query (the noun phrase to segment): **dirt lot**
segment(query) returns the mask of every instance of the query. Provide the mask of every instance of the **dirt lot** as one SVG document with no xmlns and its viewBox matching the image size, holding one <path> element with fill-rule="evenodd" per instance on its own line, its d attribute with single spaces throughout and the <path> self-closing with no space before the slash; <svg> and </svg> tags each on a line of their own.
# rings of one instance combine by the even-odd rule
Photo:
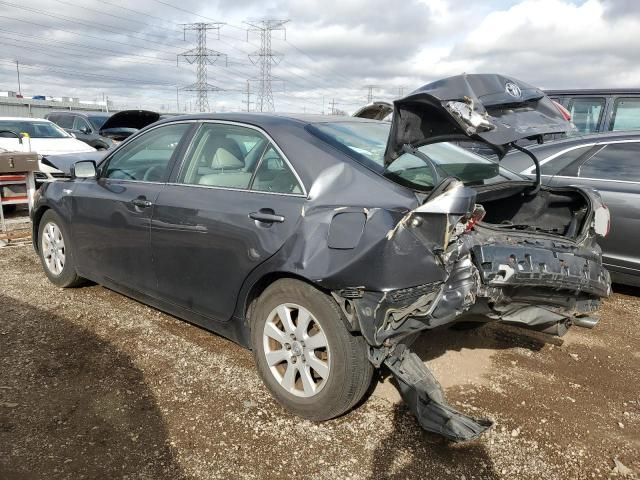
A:
<svg viewBox="0 0 640 480">
<path fill-rule="evenodd" d="M 634 477 L 640 468 L 640 290 L 622 289 L 605 303 L 600 324 L 592 331 L 573 328 L 560 347 L 497 325 L 470 332 L 443 331 L 422 337 L 418 350 L 444 384 L 449 401 L 465 411 L 494 418 L 496 426 L 478 441 L 453 445 L 422 431 L 403 406 L 394 402 L 398 395 L 388 381 L 380 384 L 365 403 L 338 420 L 317 424 L 288 415 L 270 397 L 257 376 L 250 353 L 224 339 L 95 285 L 75 290 L 57 290 L 46 279 L 30 246 L 0 247 L 0 479 L 109 478 L 154 479 L 265 478 L 345 478 L 558 479 L 583 478 Z M 615 470 L 614 457 L 623 464 Z"/>
</svg>

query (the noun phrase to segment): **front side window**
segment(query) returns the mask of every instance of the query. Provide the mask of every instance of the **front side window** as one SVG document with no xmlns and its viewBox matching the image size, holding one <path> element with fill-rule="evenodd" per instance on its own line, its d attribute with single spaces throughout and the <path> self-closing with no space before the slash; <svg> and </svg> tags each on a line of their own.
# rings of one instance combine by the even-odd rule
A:
<svg viewBox="0 0 640 480">
<path fill-rule="evenodd" d="M 601 150 L 583 164 L 579 170 L 579 176 L 585 178 L 612 180 L 631 181 L 640 182 L 640 171 L 638 168 L 638 158 L 640 155 L 640 143 L 634 142 L 628 143 L 610 144 Z"/>
<path fill-rule="evenodd" d="M 191 125 L 187 123 L 160 126 L 153 129 L 135 138 L 116 151 L 108 161 L 102 177 L 118 179 L 157 182 L 165 180 L 171 158 L 181 139 Z"/>
<path fill-rule="evenodd" d="M 571 116 L 571 120 L 580 133 L 588 133 L 597 132 L 604 109 L 605 103 L 605 99 L 601 97 L 582 98 L 579 97 L 570 99 L 568 106 Z"/>
<path fill-rule="evenodd" d="M 82 131 L 85 130 L 89 131 L 91 130 L 88 124 L 82 117 L 76 116 L 74 120 L 73 129 L 78 131 Z"/>
<path fill-rule="evenodd" d="M 259 132 L 253 129 L 236 125 L 204 123 L 196 135 L 179 176 L 178 182 L 187 184 L 239 189 L 250 189 L 261 191 L 279 193 L 303 193 L 287 164 L 267 138 Z"/>
<path fill-rule="evenodd" d="M 619 98 L 615 102 L 611 124 L 611 130 L 616 131 L 640 129 L 640 98 Z"/>
</svg>

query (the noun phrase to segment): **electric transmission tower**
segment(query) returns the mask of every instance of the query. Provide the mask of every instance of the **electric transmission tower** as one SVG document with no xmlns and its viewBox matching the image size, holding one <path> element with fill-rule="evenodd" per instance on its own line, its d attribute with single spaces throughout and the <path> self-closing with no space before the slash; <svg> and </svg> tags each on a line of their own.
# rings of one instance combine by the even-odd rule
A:
<svg viewBox="0 0 640 480">
<path fill-rule="evenodd" d="M 373 102 L 373 97 L 374 89 L 377 89 L 381 87 L 377 85 L 365 85 L 364 88 L 368 89 L 367 98 L 367 103 L 369 104 Z"/>
<path fill-rule="evenodd" d="M 258 79 L 258 90 L 255 103 L 256 109 L 261 112 L 266 111 L 275 111 L 272 86 L 274 78 L 271 71 L 272 67 L 280 62 L 282 55 L 273 51 L 271 46 L 272 32 L 277 31 L 283 31 L 285 40 L 286 40 L 286 30 L 284 26 L 289 20 L 275 19 L 266 19 L 262 20 L 244 22 L 250 27 L 247 31 L 247 40 L 251 31 L 260 33 L 260 49 L 249 55 L 249 59 L 254 65 L 258 65 L 260 70 L 260 75 Z"/>
<path fill-rule="evenodd" d="M 208 91 L 217 92 L 223 89 L 208 83 L 207 76 L 207 65 L 214 65 L 220 58 L 224 57 L 226 66 L 227 60 L 227 55 L 207 48 L 207 30 L 216 30 L 219 39 L 219 31 L 223 23 L 217 22 L 215 23 L 201 23 L 183 24 L 185 39 L 187 31 L 195 31 L 197 36 L 197 47 L 178 54 L 177 62 L 181 56 L 188 64 L 196 64 L 196 82 L 183 88 L 185 91 L 193 91 L 197 93 L 197 97 L 196 108 L 201 112 L 205 112 L 209 110 L 208 96 Z"/>
</svg>

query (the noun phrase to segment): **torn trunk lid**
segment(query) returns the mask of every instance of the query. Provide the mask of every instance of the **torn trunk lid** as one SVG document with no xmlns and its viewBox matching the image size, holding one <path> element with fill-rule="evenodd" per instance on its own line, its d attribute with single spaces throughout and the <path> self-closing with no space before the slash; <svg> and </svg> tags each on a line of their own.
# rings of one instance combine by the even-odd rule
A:
<svg viewBox="0 0 640 480">
<path fill-rule="evenodd" d="M 428 143 L 466 136 L 474 140 L 483 141 L 502 153 L 506 151 L 508 145 L 522 139 L 540 138 L 544 135 L 572 132 L 576 128 L 567 121 L 551 100 L 539 89 L 516 79 L 497 74 L 465 74 L 451 77 L 425 85 L 400 100 L 395 101 L 390 134 L 385 153 L 384 165 L 389 165 L 403 153 L 406 144 L 415 148 Z"/>
</svg>

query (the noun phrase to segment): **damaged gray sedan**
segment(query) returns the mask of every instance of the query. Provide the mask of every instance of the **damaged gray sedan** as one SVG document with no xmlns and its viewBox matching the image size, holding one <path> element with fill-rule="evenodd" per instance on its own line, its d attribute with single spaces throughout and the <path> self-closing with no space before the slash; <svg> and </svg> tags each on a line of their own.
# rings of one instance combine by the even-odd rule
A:
<svg viewBox="0 0 640 480">
<path fill-rule="evenodd" d="M 502 321 L 561 336 L 572 324 L 592 328 L 599 299 L 610 294 L 610 280 L 595 238 L 608 232 L 608 212 L 595 191 L 578 187 L 549 188 L 513 173 L 463 147 L 464 142 L 479 142 L 503 156 L 519 140 L 572 129 L 544 93 L 519 81 L 497 75 L 470 75 L 449 78 L 426 86 L 395 103 L 392 123 L 350 118 L 243 114 L 198 115 L 167 119 L 138 132 L 100 161 L 56 162 L 72 179 L 47 184 L 40 190 L 33 213 L 34 244 L 49 280 L 61 287 L 76 286 L 89 279 L 223 335 L 253 350 L 260 375 L 275 398 L 290 411 L 314 421 L 337 417 L 356 405 L 369 387 L 375 368 L 386 366 L 396 378 L 403 397 L 423 428 L 456 441 L 473 439 L 492 425 L 488 420 L 472 418 L 448 406 L 436 379 L 409 347 L 422 332 L 460 322 Z"/>
</svg>

